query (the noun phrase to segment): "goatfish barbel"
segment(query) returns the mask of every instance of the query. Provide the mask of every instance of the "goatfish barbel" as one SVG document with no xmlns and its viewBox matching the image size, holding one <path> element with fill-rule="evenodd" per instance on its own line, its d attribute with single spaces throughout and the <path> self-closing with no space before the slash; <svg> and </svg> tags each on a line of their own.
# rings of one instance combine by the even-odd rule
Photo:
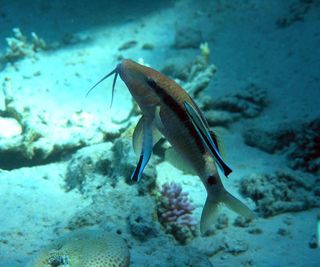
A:
<svg viewBox="0 0 320 267">
<path fill-rule="evenodd" d="M 216 136 L 210 129 L 206 120 L 197 105 L 184 89 L 183 89 L 175 82 L 154 69 L 144 66 L 128 59 L 124 59 L 114 70 L 105 76 L 92 87 L 89 92 L 104 80 L 114 74 L 114 78 L 112 88 L 112 100 L 116 81 L 118 74 L 126 85 L 130 92 L 142 111 L 142 115 L 133 133 L 133 146 L 135 151 L 140 157 L 137 165 L 131 177 L 133 181 L 139 181 L 144 170 L 151 156 L 153 147 L 159 140 L 162 135 L 167 139 L 175 151 L 195 172 L 200 178 L 206 188 L 207 194 L 207 198 L 202 212 L 200 224 L 200 232 L 203 234 L 209 230 L 211 225 L 217 221 L 219 204 L 223 203 L 231 209 L 246 218 L 250 219 L 254 218 L 254 213 L 244 204 L 239 200 L 230 194 L 224 187 L 216 167 L 217 165 L 227 177 L 233 170 L 224 162 L 220 153 Z"/>
</svg>

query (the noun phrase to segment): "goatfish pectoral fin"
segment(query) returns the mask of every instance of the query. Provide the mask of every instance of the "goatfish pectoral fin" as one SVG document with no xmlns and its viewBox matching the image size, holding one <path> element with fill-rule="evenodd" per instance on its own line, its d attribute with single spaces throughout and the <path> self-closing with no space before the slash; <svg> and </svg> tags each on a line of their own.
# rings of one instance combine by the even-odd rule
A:
<svg viewBox="0 0 320 267">
<path fill-rule="evenodd" d="M 218 165 L 221 169 L 226 177 L 232 172 L 232 170 L 223 160 L 216 145 L 218 143 L 213 141 L 212 136 L 207 128 L 200 115 L 192 105 L 187 102 L 183 102 L 188 116 L 197 131 L 203 142 L 206 146 Z"/>
<path fill-rule="evenodd" d="M 217 222 L 218 216 L 218 211 L 221 204 L 225 204 L 229 208 L 240 215 L 247 219 L 252 219 L 256 218 L 256 215 L 243 203 L 224 189 L 219 192 L 215 192 L 214 194 L 208 195 L 202 212 L 200 224 L 200 231 L 203 236 L 207 231 L 211 229 L 213 225 Z"/>
<path fill-rule="evenodd" d="M 144 116 L 142 116 L 139 120 L 134 130 L 134 132 L 132 138 L 133 148 L 136 154 L 136 155 L 140 155 L 141 151 L 142 151 L 143 141 L 143 126 Z M 160 140 L 162 136 L 160 132 L 158 131 L 154 125 L 154 123 L 150 123 L 150 125 L 152 133 L 152 147 Z"/>
<path fill-rule="evenodd" d="M 135 181 L 139 181 L 144 170 L 151 156 L 153 147 L 152 123 L 152 120 L 148 119 L 144 116 L 143 115 L 138 124 L 139 127 L 137 131 L 135 131 L 134 136 L 134 140 L 137 138 L 137 139 L 141 138 L 140 145 L 140 156 L 139 161 L 131 177 L 131 180 Z M 132 142 L 134 143 L 134 145 L 138 151 L 139 141 L 137 140 Z"/>
</svg>

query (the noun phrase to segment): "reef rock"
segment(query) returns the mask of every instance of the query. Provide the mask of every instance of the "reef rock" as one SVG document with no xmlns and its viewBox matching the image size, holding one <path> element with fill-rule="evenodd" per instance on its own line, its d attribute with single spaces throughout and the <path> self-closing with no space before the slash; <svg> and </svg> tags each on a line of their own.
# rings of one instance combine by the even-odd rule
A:
<svg viewBox="0 0 320 267">
<path fill-rule="evenodd" d="M 242 179 L 240 183 L 240 190 L 243 195 L 252 199 L 257 206 L 257 209 L 260 214 L 265 217 L 273 216 L 281 213 L 299 211 L 305 210 L 320 206 L 319 187 L 316 186 L 318 182 L 313 176 L 298 177 L 294 174 L 283 172 L 278 172 L 275 174 L 253 174 Z"/>
<path fill-rule="evenodd" d="M 185 89 L 192 98 L 197 98 L 197 102 L 201 108 L 202 105 L 203 95 L 200 94 L 208 87 L 210 81 L 216 72 L 216 68 L 213 64 L 209 64 L 210 50 L 206 42 L 200 45 L 200 54 L 195 59 L 190 62 L 183 64 L 179 65 L 175 64 L 170 64 L 164 67 L 161 72 L 175 80 L 181 87 Z"/>
<path fill-rule="evenodd" d="M 243 133 L 244 140 L 247 145 L 258 148 L 264 151 L 269 153 L 273 153 L 281 151 L 290 145 L 295 139 L 296 135 L 292 128 L 288 125 L 277 126 L 277 130 L 275 129 L 270 129 L 266 130 L 254 128 L 250 129 Z"/>
<path fill-rule="evenodd" d="M 320 168 L 320 119 L 316 119 L 306 123 L 291 123 L 291 125 L 278 125 L 272 130 L 256 129 L 256 128 L 247 130 L 243 135 L 246 144 L 260 149 L 269 153 L 281 152 L 287 156 L 289 166 L 294 169 L 300 169 L 304 171 L 315 173 L 319 172 Z"/>
<path fill-rule="evenodd" d="M 39 38 L 37 34 L 33 32 L 31 34 L 31 40 L 27 40 L 29 39 L 23 34 L 19 28 L 14 28 L 12 29 L 13 33 L 13 37 L 10 37 L 6 38 L 7 46 L 6 52 L 5 52 L 4 56 L 0 57 L 0 61 L 7 61 L 12 62 L 16 61 L 25 57 L 31 57 L 35 58 L 35 53 L 46 50 L 47 46 L 45 42 L 42 38 Z"/>
<path fill-rule="evenodd" d="M 94 144 L 100 143 L 106 140 L 111 140 L 119 136 L 126 125 L 109 123 L 102 121 L 92 114 L 81 110 L 75 112 L 67 118 L 49 112 L 45 110 L 37 110 L 33 107 L 25 106 L 11 95 L 10 80 L 6 79 L 3 85 L 5 107 L 4 110 L 0 110 L 0 116 L 1 122 L 6 123 L 7 128 L 1 128 L 0 135 L 0 168 L 5 169 L 12 169 L 21 167 L 38 165 L 60 160 L 64 155 L 69 154 L 82 147 Z"/>
<path fill-rule="evenodd" d="M 66 187 L 67 191 L 77 188 L 81 193 L 86 194 L 90 194 L 93 188 L 99 188 L 109 181 L 109 183 L 116 184 L 116 180 L 112 181 L 106 178 L 112 174 L 112 167 L 111 169 L 113 155 L 111 150 L 114 144 L 107 142 L 106 143 L 89 146 L 81 149 L 76 152 L 72 157 L 68 164 L 65 177 Z"/>
<path fill-rule="evenodd" d="M 320 119 L 316 119 L 310 122 L 302 124 L 298 129 L 300 129 L 296 133 L 296 137 L 293 141 L 291 146 L 288 148 L 287 155 L 288 162 L 290 167 L 294 169 L 300 169 L 305 171 L 319 174 L 320 168 Z"/>
<path fill-rule="evenodd" d="M 266 91 L 254 84 L 249 84 L 243 91 L 228 95 L 222 97 L 216 100 L 209 98 L 205 98 L 202 109 L 208 122 L 210 126 L 225 126 L 242 118 L 254 118 L 260 115 L 268 103 L 266 95 Z"/>
<path fill-rule="evenodd" d="M 160 225 L 155 220 L 154 211 L 156 210 L 155 203 L 151 198 L 144 198 L 142 206 L 141 201 L 132 203 L 131 212 L 127 219 L 129 230 L 133 237 L 143 242 L 149 239 L 157 236 L 160 232 Z"/>
</svg>

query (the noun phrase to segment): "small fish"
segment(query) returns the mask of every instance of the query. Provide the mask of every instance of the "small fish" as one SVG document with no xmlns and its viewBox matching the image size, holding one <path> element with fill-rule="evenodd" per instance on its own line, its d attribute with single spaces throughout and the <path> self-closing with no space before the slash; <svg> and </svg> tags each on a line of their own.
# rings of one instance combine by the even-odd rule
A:
<svg viewBox="0 0 320 267">
<path fill-rule="evenodd" d="M 243 203 L 226 191 L 219 176 L 216 165 L 220 168 L 226 177 L 232 172 L 230 167 L 225 163 L 220 154 L 217 139 L 214 133 L 210 130 L 207 122 L 197 105 L 189 95 L 175 82 L 154 69 L 144 66 L 128 59 L 124 59 L 115 69 L 105 76 L 92 87 L 88 93 L 100 83 L 107 78 L 114 74 L 114 78 L 112 88 L 112 103 L 116 80 L 119 75 L 126 85 L 135 100 L 139 106 L 143 114 L 138 123 L 134 131 L 133 138 L 133 146 L 136 153 L 140 156 L 139 161 L 131 177 L 135 181 L 139 181 L 144 170 L 151 156 L 153 147 L 159 140 L 163 136 L 167 139 L 177 153 L 201 179 L 207 191 L 207 199 L 202 212 L 200 226 L 200 231 L 202 234 L 206 233 L 217 219 L 219 204 L 223 203 L 233 210 L 246 218 L 251 219 L 255 217 L 254 213 Z"/>
</svg>

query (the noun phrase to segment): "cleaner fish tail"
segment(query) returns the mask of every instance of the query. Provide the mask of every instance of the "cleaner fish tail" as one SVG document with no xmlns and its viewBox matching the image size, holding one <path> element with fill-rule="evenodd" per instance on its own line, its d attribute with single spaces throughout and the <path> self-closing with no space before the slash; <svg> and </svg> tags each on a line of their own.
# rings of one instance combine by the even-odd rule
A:
<svg viewBox="0 0 320 267">
<path fill-rule="evenodd" d="M 200 226 L 200 230 L 201 234 L 205 234 L 212 226 L 213 224 L 217 222 L 219 206 L 223 204 L 235 212 L 247 219 L 254 219 L 256 216 L 246 205 L 223 188 L 223 189 L 218 191 L 213 194 L 208 194 L 202 213 L 201 217 Z"/>
</svg>

